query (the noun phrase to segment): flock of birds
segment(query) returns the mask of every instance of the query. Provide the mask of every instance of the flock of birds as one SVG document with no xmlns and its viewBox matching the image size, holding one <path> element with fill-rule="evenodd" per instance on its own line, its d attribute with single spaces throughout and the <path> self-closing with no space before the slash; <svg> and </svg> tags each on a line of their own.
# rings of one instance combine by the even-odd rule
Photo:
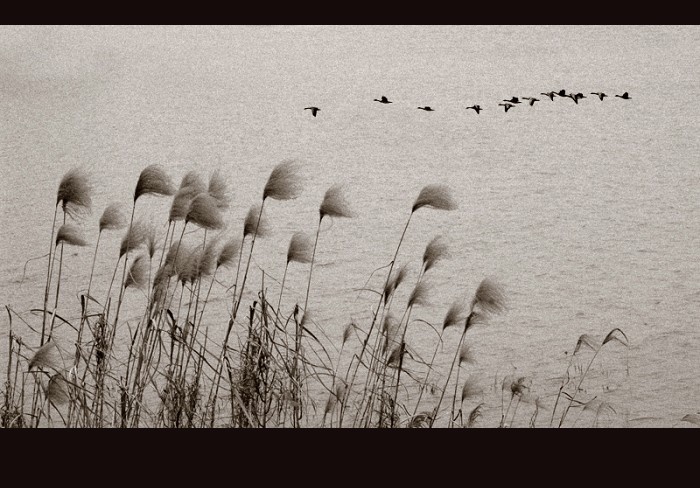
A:
<svg viewBox="0 0 700 488">
<path fill-rule="evenodd" d="M 579 100 L 587 97 L 580 92 L 576 93 L 567 93 L 565 89 L 558 91 L 543 92 L 539 95 L 547 96 L 553 102 L 555 97 L 570 98 L 578 105 Z M 498 106 L 503 106 L 505 112 L 525 100 L 531 106 L 541 99 L 533 97 L 516 97 L 514 96 L 510 99 L 504 99 L 503 103 L 499 103 Z M 315 118 L 321 109 L 315 106 L 305 107 L 304 111 L 309 109 Z M 602 102 L 608 95 L 603 92 L 592 92 L 589 94 L 596 95 Z M 480 105 L 476 104 L 465 108 L 473 109 L 478 115 L 483 109 Z M 384 104 L 389 104 L 394 102 L 388 100 L 386 96 L 382 96 L 381 99 L 372 100 Z M 625 92 L 621 95 L 613 95 L 616 97 L 627 100 L 631 99 L 628 92 Z M 429 106 L 420 106 L 416 108 L 429 112 L 435 110 Z"/>
</svg>

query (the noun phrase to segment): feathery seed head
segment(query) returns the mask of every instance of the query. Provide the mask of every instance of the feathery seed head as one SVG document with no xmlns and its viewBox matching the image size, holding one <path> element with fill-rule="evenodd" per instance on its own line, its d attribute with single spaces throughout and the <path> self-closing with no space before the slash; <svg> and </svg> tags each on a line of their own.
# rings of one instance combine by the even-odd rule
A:
<svg viewBox="0 0 700 488">
<path fill-rule="evenodd" d="M 34 368 L 42 367 L 49 368 L 56 370 L 59 370 L 63 368 L 63 359 L 54 341 L 49 341 L 39 348 L 28 361 L 28 370 L 30 371 Z"/>
<path fill-rule="evenodd" d="M 244 237 L 255 234 L 258 237 L 266 237 L 269 233 L 269 227 L 267 224 L 264 213 L 261 213 L 262 206 L 259 204 L 255 204 L 249 209 L 244 222 Z"/>
<path fill-rule="evenodd" d="M 472 310 L 480 312 L 481 315 L 486 316 L 490 314 L 502 312 L 506 306 L 505 296 L 500 286 L 489 278 L 485 278 L 481 282 L 476 291 L 472 301 Z"/>
<path fill-rule="evenodd" d="M 56 204 L 62 203 L 63 212 L 75 219 L 79 214 L 90 213 L 92 202 L 91 196 L 92 188 L 87 172 L 81 168 L 71 168 L 63 177 L 58 187 Z"/>
<path fill-rule="evenodd" d="M 423 280 L 416 284 L 416 285 L 412 291 L 408 301 L 408 307 L 412 307 L 415 305 L 424 305 L 427 303 L 427 299 L 429 284 Z"/>
<path fill-rule="evenodd" d="M 115 202 L 108 205 L 105 209 L 99 221 L 99 232 L 106 230 L 118 230 L 124 228 L 127 224 L 127 218 L 122 206 L 119 202 Z"/>
<path fill-rule="evenodd" d="M 125 289 L 131 286 L 137 288 L 141 288 L 147 283 L 149 270 L 150 267 L 149 262 L 144 254 L 139 254 L 133 262 L 124 283 Z"/>
<path fill-rule="evenodd" d="M 461 401 L 463 402 L 467 399 L 479 394 L 482 391 L 478 384 L 475 380 L 470 377 L 465 382 L 462 389 Z"/>
<path fill-rule="evenodd" d="M 448 327 L 455 325 L 460 322 L 466 318 L 466 305 L 460 300 L 456 300 L 450 307 L 447 312 L 443 321 L 443 330 Z"/>
<path fill-rule="evenodd" d="M 221 210 L 224 210 L 228 208 L 230 203 L 230 198 L 226 182 L 218 169 L 211 174 L 208 187 L 208 194 L 215 199 L 217 207 Z"/>
<path fill-rule="evenodd" d="M 240 247 L 240 243 L 236 238 L 231 238 L 224 244 L 221 250 L 217 259 L 216 266 L 217 270 L 220 267 L 226 267 L 232 263 L 239 251 Z"/>
<path fill-rule="evenodd" d="M 427 207 L 442 210 L 453 210 L 457 208 L 457 206 L 452 197 L 450 189 L 446 185 L 432 184 L 424 187 L 415 201 L 412 208 L 412 212 L 414 212 L 420 208 Z"/>
<path fill-rule="evenodd" d="M 130 228 L 124 236 L 123 236 L 120 247 L 120 257 L 129 252 L 137 248 L 146 243 L 148 238 L 150 225 L 142 220 L 136 220 Z"/>
<path fill-rule="evenodd" d="M 302 187 L 302 183 L 300 175 L 300 164 L 296 161 L 288 160 L 280 163 L 273 169 L 264 188 L 263 195 L 263 201 L 269 197 L 278 200 L 287 200 L 296 198 L 301 193 Z"/>
<path fill-rule="evenodd" d="M 426 272 L 434 266 L 439 260 L 449 256 L 447 244 L 442 236 L 436 236 L 427 245 L 423 255 L 423 262 L 424 272 Z"/>
<path fill-rule="evenodd" d="M 152 164 L 144 169 L 141 173 L 134 192 L 134 204 L 139 197 L 147 194 L 169 196 L 175 194 L 175 187 L 170 177 L 168 176 L 163 167 L 157 164 Z"/>
<path fill-rule="evenodd" d="M 216 199 L 207 193 L 200 193 L 192 200 L 185 218 L 186 223 L 191 222 L 205 229 L 221 229 L 224 223 L 219 210 Z"/>
<path fill-rule="evenodd" d="M 60 227 L 56 236 L 55 244 L 57 245 L 62 243 L 70 245 L 79 246 L 87 246 L 87 241 L 82 237 L 80 229 L 72 223 L 66 223 Z"/>
<path fill-rule="evenodd" d="M 354 216 L 343 194 L 342 188 L 338 185 L 334 185 L 327 190 L 324 196 L 324 198 L 319 208 L 320 218 L 321 219 L 326 216 L 335 217 L 342 217 L 349 218 Z"/>
<path fill-rule="evenodd" d="M 300 232 L 295 232 L 290 240 L 287 253 L 287 265 L 289 262 L 310 263 L 312 259 L 313 247 L 313 241 L 307 234 Z"/>
</svg>

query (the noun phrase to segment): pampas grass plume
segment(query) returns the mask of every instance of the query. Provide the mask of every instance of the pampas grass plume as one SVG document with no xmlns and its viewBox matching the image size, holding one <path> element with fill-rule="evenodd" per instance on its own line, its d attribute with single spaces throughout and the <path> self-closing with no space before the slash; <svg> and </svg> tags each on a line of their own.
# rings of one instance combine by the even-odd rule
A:
<svg viewBox="0 0 700 488">
<path fill-rule="evenodd" d="M 460 322 L 466 318 L 466 305 L 460 300 L 456 300 L 450 307 L 447 312 L 443 321 L 443 330 L 448 327 L 455 325 Z"/>
<path fill-rule="evenodd" d="M 436 236 L 427 245 L 423 255 L 423 262 L 424 272 L 426 272 L 430 269 L 440 260 L 449 256 L 447 244 L 442 236 Z"/>
<path fill-rule="evenodd" d="M 127 251 L 131 251 L 137 248 L 147 242 L 150 228 L 148 224 L 142 220 L 138 220 L 132 225 L 122 239 L 120 247 L 120 257 L 124 255 Z"/>
<path fill-rule="evenodd" d="M 224 210 L 228 208 L 230 203 L 230 198 L 227 185 L 220 171 L 217 169 L 211 174 L 208 187 L 208 193 L 216 202 L 217 207 L 221 210 Z"/>
<path fill-rule="evenodd" d="M 124 228 L 127 224 L 127 218 L 122 205 L 119 203 L 115 202 L 108 205 L 103 212 L 99 222 L 99 232 L 106 230 L 118 230 Z"/>
<path fill-rule="evenodd" d="M 408 307 L 412 307 L 415 305 L 424 305 L 427 303 L 427 299 L 429 284 L 423 280 L 416 284 L 416 285 L 412 291 L 408 301 Z"/>
<path fill-rule="evenodd" d="M 320 219 L 326 216 L 342 218 L 349 218 L 354 216 L 343 194 L 342 188 L 338 185 L 334 185 L 327 190 L 319 209 Z"/>
<path fill-rule="evenodd" d="M 57 245 L 61 243 L 78 246 L 86 246 L 87 244 L 86 240 L 82 236 L 79 228 L 74 225 L 75 224 L 67 223 L 61 226 L 58 231 L 56 238 L 55 244 Z"/>
<path fill-rule="evenodd" d="M 134 192 L 134 203 L 141 196 L 149 194 L 168 196 L 175 194 L 175 188 L 170 178 L 165 171 L 163 167 L 157 164 L 152 164 L 144 169 L 141 173 Z"/>
<path fill-rule="evenodd" d="M 420 208 L 427 207 L 442 210 L 453 210 L 458 207 L 452 198 L 450 190 L 446 185 L 431 184 L 424 187 L 419 194 L 412 207 L 412 212 L 414 212 Z"/>
<path fill-rule="evenodd" d="M 138 288 L 142 287 L 146 284 L 148 279 L 149 263 L 145 255 L 141 254 L 136 257 L 131 266 L 125 281 L 125 289 L 131 286 Z"/>
<path fill-rule="evenodd" d="M 287 253 L 287 263 L 291 262 L 310 263 L 312 259 L 313 247 L 313 242 L 309 236 L 302 232 L 295 232 L 290 240 Z"/>
<path fill-rule="evenodd" d="M 60 353 L 54 341 L 49 341 L 37 350 L 28 361 L 28 370 L 30 371 L 34 368 L 44 367 L 58 370 L 63 367 L 63 361 Z"/>
<path fill-rule="evenodd" d="M 58 187 L 56 204 L 62 203 L 63 211 L 70 216 L 74 218 L 79 214 L 84 212 L 89 213 L 92 203 L 91 194 L 92 188 L 86 171 L 81 168 L 71 168 L 63 177 Z"/>
<path fill-rule="evenodd" d="M 239 251 L 240 247 L 240 243 L 236 238 L 231 238 L 224 244 L 218 256 L 216 263 L 216 268 L 222 267 L 226 267 L 232 263 Z"/>
<path fill-rule="evenodd" d="M 224 223 L 219 210 L 216 199 L 207 193 L 199 193 L 191 202 L 185 220 L 186 223 L 191 222 L 205 229 L 214 230 L 223 228 Z"/>
<path fill-rule="evenodd" d="M 249 235 L 256 234 L 256 237 L 264 237 L 269 234 L 269 229 L 264 214 L 260 212 L 261 206 L 256 204 L 251 206 L 246 216 L 244 223 L 244 237 Z"/>
<path fill-rule="evenodd" d="M 287 200 L 296 198 L 301 193 L 302 187 L 302 183 L 300 175 L 300 166 L 298 162 L 289 160 L 280 163 L 273 169 L 264 188 L 263 195 L 263 201 L 268 198 L 279 200 Z"/>
<path fill-rule="evenodd" d="M 472 303 L 472 310 L 478 309 L 481 314 L 486 314 L 499 313 L 505 309 L 506 304 L 503 292 L 500 286 L 488 278 L 484 278 L 476 290 Z"/>
</svg>

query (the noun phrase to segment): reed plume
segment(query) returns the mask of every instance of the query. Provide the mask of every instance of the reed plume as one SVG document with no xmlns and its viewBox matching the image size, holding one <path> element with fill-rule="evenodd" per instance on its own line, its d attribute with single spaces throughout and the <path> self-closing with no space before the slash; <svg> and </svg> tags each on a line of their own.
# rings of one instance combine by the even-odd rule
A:
<svg viewBox="0 0 700 488">
<path fill-rule="evenodd" d="M 466 363 L 473 364 L 475 361 L 473 353 L 469 345 L 467 344 L 463 344 L 460 350 L 459 355 L 459 364 Z"/>
<path fill-rule="evenodd" d="M 264 188 L 262 199 L 265 201 L 268 197 L 277 200 L 287 200 L 297 198 L 303 189 L 303 185 L 300 174 L 300 164 L 296 161 L 288 160 L 280 163 L 274 167 L 270 175 Z"/>
<path fill-rule="evenodd" d="M 350 218 L 354 216 L 343 193 L 342 187 L 339 185 L 332 185 L 326 192 L 319 208 L 320 217 L 321 221 L 325 216 L 340 218 Z"/>
<path fill-rule="evenodd" d="M 443 330 L 449 327 L 461 322 L 466 319 L 467 312 L 466 311 L 467 307 L 462 300 L 458 300 L 453 302 L 445 316 L 443 322 Z"/>
<path fill-rule="evenodd" d="M 440 260 L 449 257 L 448 247 L 447 244 L 442 236 L 436 236 L 427 245 L 423 255 L 423 269 L 424 273 L 430 269 Z"/>
<path fill-rule="evenodd" d="M 412 213 L 423 207 L 432 208 L 442 210 L 453 210 L 457 208 L 457 205 L 452 198 L 450 189 L 446 185 L 432 184 L 424 187 L 415 201 L 412 208 Z"/>
<path fill-rule="evenodd" d="M 427 282 L 423 281 L 419 281 L 416 285 L 412 291 L 408 301 L 408 307 L 411 308 L 415 305 L 423 305 L 427 304 L 427 298 L 429 286 Z"/>
<path fill-rule="evenodd" d="M 134 204 L 141 196 L 150 194 L 155 195 L 169 196 L 175 194 L 175 188 L 170 178 L 165 171 L 163 167 L 157 164 L 152 164 L 144 169 L 140 174 L 134 193 Z"/>
<path fill-rule="evenodd" d="M 137 288 L 141 288 L 147 283 L 150 266 L 149 262 L 144 254 L 139 254 L 132 263 L 126 278 L 124 286 L 126 289 L 130 286 Z"/>
<path fill-rule="evenodd" d="M 384 303 L 387 303 L 392 296 L 395 291 L 405 279 L 408 273 L 408 263 L 406 263 L 398 270 L 394 271 L 384 285 L 383 296 Z"/>
<path fill-rule="evenodd" d="M 62 203 L 63 212 L 75 219 L 79 214 L 90 213 L 92 202 L 91 194 L 92 188 L 88 174 L 81 168 L 73 168 L 64 175 L 59 185 L 57 196 L 56 205 Z"/>
<path fill-rule="evenodd" d="M 186 224 L 190 222 L 204 229 L 211 230 L 221 229 L 224 225 L 219 209 L 217 199 L 206 193 L 200 193 L 192 199 L 187 213 L 185 219 Z"/>
<path fill-rule="evenodd" d="M 170 209 L 168 218 L 170 222 L 185 220 L 190 209 L 190 206 L 195 195 L 189 188 L 187 188 L 178 190 L 173 199 Z"/>
<path fill-rule="evenodd" d="M 505 296 L 500 286 L 488 278 L 484 278 L 478 287 L 472 301 L 472 310 L 476 310 L 482 314 L 488 315 L 501 312 L 505 310 L 506 306 Z"/>
<path fill-rule="evenodd" d="M 220 171 L 217 169 L 211 174 L 207 191 L 210 196 L 215 199 L 217 207 L 221 210 L 229 209 L 230 199 L 228 187 Z"/>
<path fill-rule="evenodd" d="M 62 373 L 58 372 L 50 376 L 46 390 L 46 396 L 49 401 L 50 402 L 55 405 L 59 405 L 67 403 L 70 399 L 68 390 L 69 386 Z"/>
<path fill-rule="evenodd" d="M 134 250 L 147 243 L 150 232 L 150 225 L 146 222 L 142 220 L 138 220 L 133 223 L 123 237 L 120 246 L 119 256 L 120 258 L 125 254 Z"/>
<path fill-rule="evenodd" d="M 253 235 L 255 237 L 266 237 L 270 232 L 270 228 L 264 215 L 262 205 L 258 204 L 254 204 L 250 208 L 245 218 L 244 225 L 244 232 L 243 234 L 244 238 L 249 235 Z"/>
<path fill-rule="evenodd" d="M 470 312 L 466 319 L 455 354 L 450 367 L 445 384 L 436 408 L 436 417 L 448 386 L 453 370 L 458 358 L 467 331 L 475 324 L 479 322 L 483 322 L 488 319 L 490 315 L 503 311 L 506 306 L 505 297 L 500 286 L 489 278 L 485 278 L 479 284 L 470 304 Z M 431 428 L 435 420 L 435 419 L 431 419 Z"/>
<path fill-rule="evenodd" d="M 54 341 L 49 340 L 32 355 L 28 362 L 28 371 L 30 371 L 34 368 L 49 368 L 57 371 L 63 369 L 63 359 L 59 350 Z"/>
<path fill-rule="evenodd" d="M 79 228 L 74 225 L 75 224 L 67 223 L 61 226 L 58 231 L 56 237 L 56 245 L 64 243 L 65 244 L 77 246 L 87 246 L 87 241 L 83 237 Z"/>
<path fill-rule="evenodd" d="M 299 231 L 294 233 L 289 242 L 287 253 L 287 263 L 293 262 L 304 263 L 310 263 L 312 258 L 313 248 L 313 243 L 310 236 L 305 233 Z"/>
<path fill-rule="evenodd" d="M 103 212 L 99 221 L 99 231 L 100 233 L 105 230 L 118 230 L 124 228 L 127 224 L 127 217 L 123 209 L 123 206 L 119 203 L 115 202 L 108 205 Z"/>
<path fill-rule="evenodd" d="M 232 264 L 234 259 L 240 248 L 241 244 L 237 239 L 231 238 L 224 244 L 217 258 L 216 265 L 216 270 L 220 267 L 227 267 Z"/>
<path fill-rule="evenodd" d="M 478 384 L 474 379 L 470 377 L 464 383 L 462 389 L 461 397 L 461 401 L 463 404 L 465 400 L 481 393 L 482 391 Z"/>
</svg>

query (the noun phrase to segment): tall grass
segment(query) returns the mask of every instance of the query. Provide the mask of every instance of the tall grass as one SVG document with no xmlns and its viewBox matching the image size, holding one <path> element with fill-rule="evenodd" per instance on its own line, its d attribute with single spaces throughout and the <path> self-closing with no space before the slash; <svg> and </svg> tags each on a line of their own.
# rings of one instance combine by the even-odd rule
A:
<svg viewBox="0 0 700 488">
<path fill-rule="evenodd" d="M 470 330 L 505 310 L 505 295 L 494 279 L 483 279 L 470 299 L 457 299 L 435 326 L 427 317 L 433 286 L 430 273 L 451 255 L 445 237 L 438 235 L 427 242 L 415 277 L 411 257 L 400 254 L 413 215 L 421 209 L 455 210 L 457 206 L 447 185 L 426 185 L 414 200 L 390 260 L 381 269 L 383 276 L 364 320 L 350 318 L 336 341 L 320 310 L 325 304 L 314 280 L 324 221 L 355 216 L 340 185 L 328 187 L 319 206 L 315 229 L 293 233 L 277 268 L 258 271 L 252 266 L 256 240 L 271 235 L 273 226 L 263 211 L 269 200 L 286 201 L 297 197 L 302 189 L 301 166 L 292 160 L 274 166 L 263 189 L 262 198 L 251 205 L 242 223 L 231 222 L 227 213 L 234 204 L 222 173 L 216 170 L 207 179 L 194 170 L 185 174 L 178 190 L 163 167 L 154 164 L 143 169 L 134 188 L 130 217 L 123 202 L 108 204 L 100 218 L 87 287 L 80 287 L 78 313 L 58 315 L 59 296 L 68 310 L 70 293 L 61 293 L 62 246 L 84 247 L 88 242 L 77 219 L 86 216 L 91 204 L 91 187 L 84 172 L 72 169 L 61 181 L 54 216 L 40 327 L 6 306 L 10 326 L 0 419 L 3 426 L 134 427 L 293 427 L 318 426 L 391 427 L 476 426 L 491 409 L 475 367 L 475 347 L 465 342 Z M 616 413 L 610 404 L 582 397 L 582 385 L 602 347 L 610 342 L 629 343 L 623 332 L 616 327 L 601 342 L 582 334 L 567 369 L 566 377 L 554 401 L 551 424 L 560 406 L 558 426 L 564 426 L 569 410 L 579 407 L 597 416 Z M 533 427 L 544 400 L 530 401 L 530 379 L 509 376 L 500 383 L 501 426 L 512 426 L 529 404 L 536 405 L 529 422 Z M 100 242 L 123 228 L 118 255 L 110 256 L 114 269 L 102 302 L 92 294 Z M 135 218 L 136 202 L 147 195 L 172 198 L 167 215 Z M 301 284 L 289 285 L 287 276 L 293 262 L 307 274 Z M 594 353 L 586 366 L 573 364 L 585 347 Z M 462 326 L 458 343 L 447 343 L 444 332 Z M 413 346 L 416 324 L 422 325 L 420 348 Z M 18 334 L 17 318 L 28 326 L 28 337 Z M 111 292 L 120 265 L 123 271 L 118 291 Z M 158 234 L 153 219 L 167 225 L 164 236 Z M 229 315 L 223 317 L 210 303 L 222 305 Z M 55 229 L 61 202 L 64 222 Z M 55 294 L 52 308 L 48 306 L 52 289 Z M 424 359 L 418 349 L 433 352 Z M 245 289 L 255 283 L 255 295 Z M 242 233 L 229 232 L 242 226 Z"/>
</svg>

